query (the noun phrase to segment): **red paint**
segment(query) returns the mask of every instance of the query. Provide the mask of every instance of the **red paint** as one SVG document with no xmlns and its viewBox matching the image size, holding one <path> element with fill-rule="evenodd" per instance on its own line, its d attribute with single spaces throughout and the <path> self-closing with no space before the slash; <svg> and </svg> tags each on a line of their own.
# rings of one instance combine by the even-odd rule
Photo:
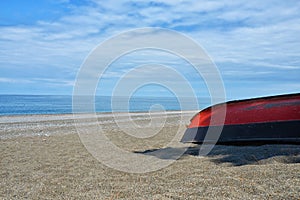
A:
<svg viewBox="0 0 300 200">
<path fill-rule="evenodd" d="M 205 109 L 201 111 L 192 119 L 190 124 L 188 128 L 208 126 L 211 125 L 223 125 L 218 122 L 211 123 L 211 116 L 217 117 L 221 112 L 222 106 L 227 105 L 227 109 L 225 121 L 225 125 L 242 124 L 253 123 L 274 122 L 279 121 L 300 120 L 300 94 L 293 94 L 289 95 L 285 95 L 253 99 L 228 102 L 224 104 L 219 104 Z"/>
</svg>

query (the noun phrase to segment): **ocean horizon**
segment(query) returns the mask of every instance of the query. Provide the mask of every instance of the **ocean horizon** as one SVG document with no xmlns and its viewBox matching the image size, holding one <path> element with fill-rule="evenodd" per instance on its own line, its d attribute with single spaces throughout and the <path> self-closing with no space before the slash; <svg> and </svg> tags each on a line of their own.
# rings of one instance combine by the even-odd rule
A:
<svg viewBox="0 0 300 200">
<path fill-rule="evenodd" d="M 197 102 L 193 97 L 183 97 L 180 102 L 176 97 L 162 97 L 134 96 L 129 99 L 128 106 L 126 108 L 123 106 L 126 101 L 128 101 L 126 97 L 113 97 L 117 105 L 112 109 L 112 96 L 95 96 L 95 111 L 100 113 L 111 112 L 145 112 L 152 110 L 163 111 L 161 110 L 169 111 L 192 110 L 199 110 L 204 108 L 210 105 L 210 98 L 197 98 Z M 0 115 L 18 115 L 41 114 L 69 114 L 73 113 L 72 106 L 72 95 L 0 95 Z"/>
</svg>

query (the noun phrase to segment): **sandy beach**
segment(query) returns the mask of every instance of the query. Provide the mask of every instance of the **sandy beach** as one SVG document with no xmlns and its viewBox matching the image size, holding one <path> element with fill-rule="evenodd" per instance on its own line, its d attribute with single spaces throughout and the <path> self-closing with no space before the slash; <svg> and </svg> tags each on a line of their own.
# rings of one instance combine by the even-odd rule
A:
<svg viewBox="0 0 300 200">
<path fill-rule="evenodd" d="M 119 171 L 106 166 L 91 155 L 84 146 L 77 132 L 74 122 L 75 117 L 78 125 L 88 129 L 94 126 L 94 122 L 89 115 L 85 114 L 75 116 L 68 114 L 63 115 L 0 116 L 0 144 L 1 151 L 0 174 L 1 178 L 0 185 L 0 199 L 7 199 L 300 199 L 300 145 L 282 144 L 269 144 L 257 146 L 234 146 L 216 145 L 208 156 L 197 157 L 200 145 L 192 145 L 181 157 L 165 168 L 156 171 L 145 173 L 128 173 Z M 118 124 L 125 124 L 130 122 L 122 119 L 122 113 L 118 114 L 117 120 L 110 114 L 97 114 L 98 121 L 106 135 L 117 146 L 134 154 L 144 154 L 148 156 L 154 156 L 148 153 L 158 149 L 169 150 L 168 141 L 174 138 L 174 132 L 179 126 L 188 124 L 190 118 L 194 115 L 196 111 L 188 111 L 184 112 L 168 112 L 166 121 L 162 129 L 152 137 L 146 138 L 135 138 L 125 133 L 119 129 Z M 145 113 L 136 113 L 131 117 L 135 123 L 146 127 L 149 122 L 149 116 Z M 151 117 L 159 121 L 162 113 L 154 113 Z M 161 157 L 156 155 L 158 159 L 173 159 Z"/>
</svg>

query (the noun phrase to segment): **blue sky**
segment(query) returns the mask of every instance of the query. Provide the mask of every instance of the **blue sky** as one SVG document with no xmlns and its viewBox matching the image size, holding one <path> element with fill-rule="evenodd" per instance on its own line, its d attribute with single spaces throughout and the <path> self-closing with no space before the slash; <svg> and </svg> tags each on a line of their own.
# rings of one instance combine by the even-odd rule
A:
<svg viewBox="0 0 300 200">
<path fill-rule="evenodd" d="M 217 66 L 223 79 L 228 99 L 233 99 L 287 93 L 300 92 L 300 1 L 289 1 L 173 1 L 169 0 L 163 1 L 107 1 L 87 0 L 83 1 L 55 0 L 26 1 L 16 0 L 0 1 L 0 94 L 72 94 L 73 88 L 77 73 L 84 60 L 97 45 L 116 34 L 135 28 L 150 27 L 160 27 L 178 31 L 192 38 L 203 47 Z M 161 61 L 152 52 L 137 55 L 131 62 L 129 58 L 114 63 L 114 68 L 105 75 L 105 90 L 100 90 L 99 94 L 109 95 L 113 86 L 120 77 L 120 73 L 130 69 L 135 66 L 137 59 L 154 59 Z M 190 76 L 188 79 L 198 95 L 208 95 L 203 81 L 196 77 Z M 151 87 L 145 87 L 145 91 L 140 90 L 136 93 L 147 95 L 157 94 L 162 95 L 155 86 L 152 92 Z M 184 65 L 183 61 L 178 60 L 177 65 Z M 159 72 L 156 76 L 164 76 Z M 158 57 L 164 56 L 162 52 Z"/>
</svg>

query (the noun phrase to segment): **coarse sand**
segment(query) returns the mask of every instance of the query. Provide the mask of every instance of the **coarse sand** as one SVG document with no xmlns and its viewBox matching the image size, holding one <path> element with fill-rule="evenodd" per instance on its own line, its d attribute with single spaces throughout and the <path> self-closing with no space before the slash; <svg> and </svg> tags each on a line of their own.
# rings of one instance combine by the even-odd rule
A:
<svg viewBox="0 0 300 200">
<path fill-rule="evenodd" d="M 300 199 L 300 145 L 282 144 L 268 144 L 256 146 L 242 146 L 216 145 L 207 156 L 198 156 L 200 145 L 192 145 L 181 157 L 165 168 L 156 171 L 145 173 L 129 173 L 116 170 L 106 166 L 91 155 L 81 141 L 74 124 L 74 118 L 77 118 L 78 126 L 93 126 L 88 115 L 77 116 L 69 115 L 32 115 L 30 116 L 6 116 L 0 117 L 0 146 L 1 150 L 0 159 L 0 199 L 7 199 Z M 160 159 L 172 159 L 172 157 L 165 158 L 151 152 L 159 149 L 163 151 L 173 148 L 166 145 L 174 136 L 179 124 L 187 124 L 194 112 L 168 112 L 167 119 L 159 133 L 149 138 L 135 138 L 123 132 L 118 128 L 118 123 L 133 123 L 132 120 L 146 128 L 150 121 L 148 113 L 136 113 L 130 122 L 119 118 L 117 122 L 112 114 L 98 114 L 98 121 L 106 135 L 117 146 L 134 154 L 143 154 L 147 156 L 156 156 Z M 161 117 L 159 113 L 153 116 L 157 118 Z"/>
</svg>

